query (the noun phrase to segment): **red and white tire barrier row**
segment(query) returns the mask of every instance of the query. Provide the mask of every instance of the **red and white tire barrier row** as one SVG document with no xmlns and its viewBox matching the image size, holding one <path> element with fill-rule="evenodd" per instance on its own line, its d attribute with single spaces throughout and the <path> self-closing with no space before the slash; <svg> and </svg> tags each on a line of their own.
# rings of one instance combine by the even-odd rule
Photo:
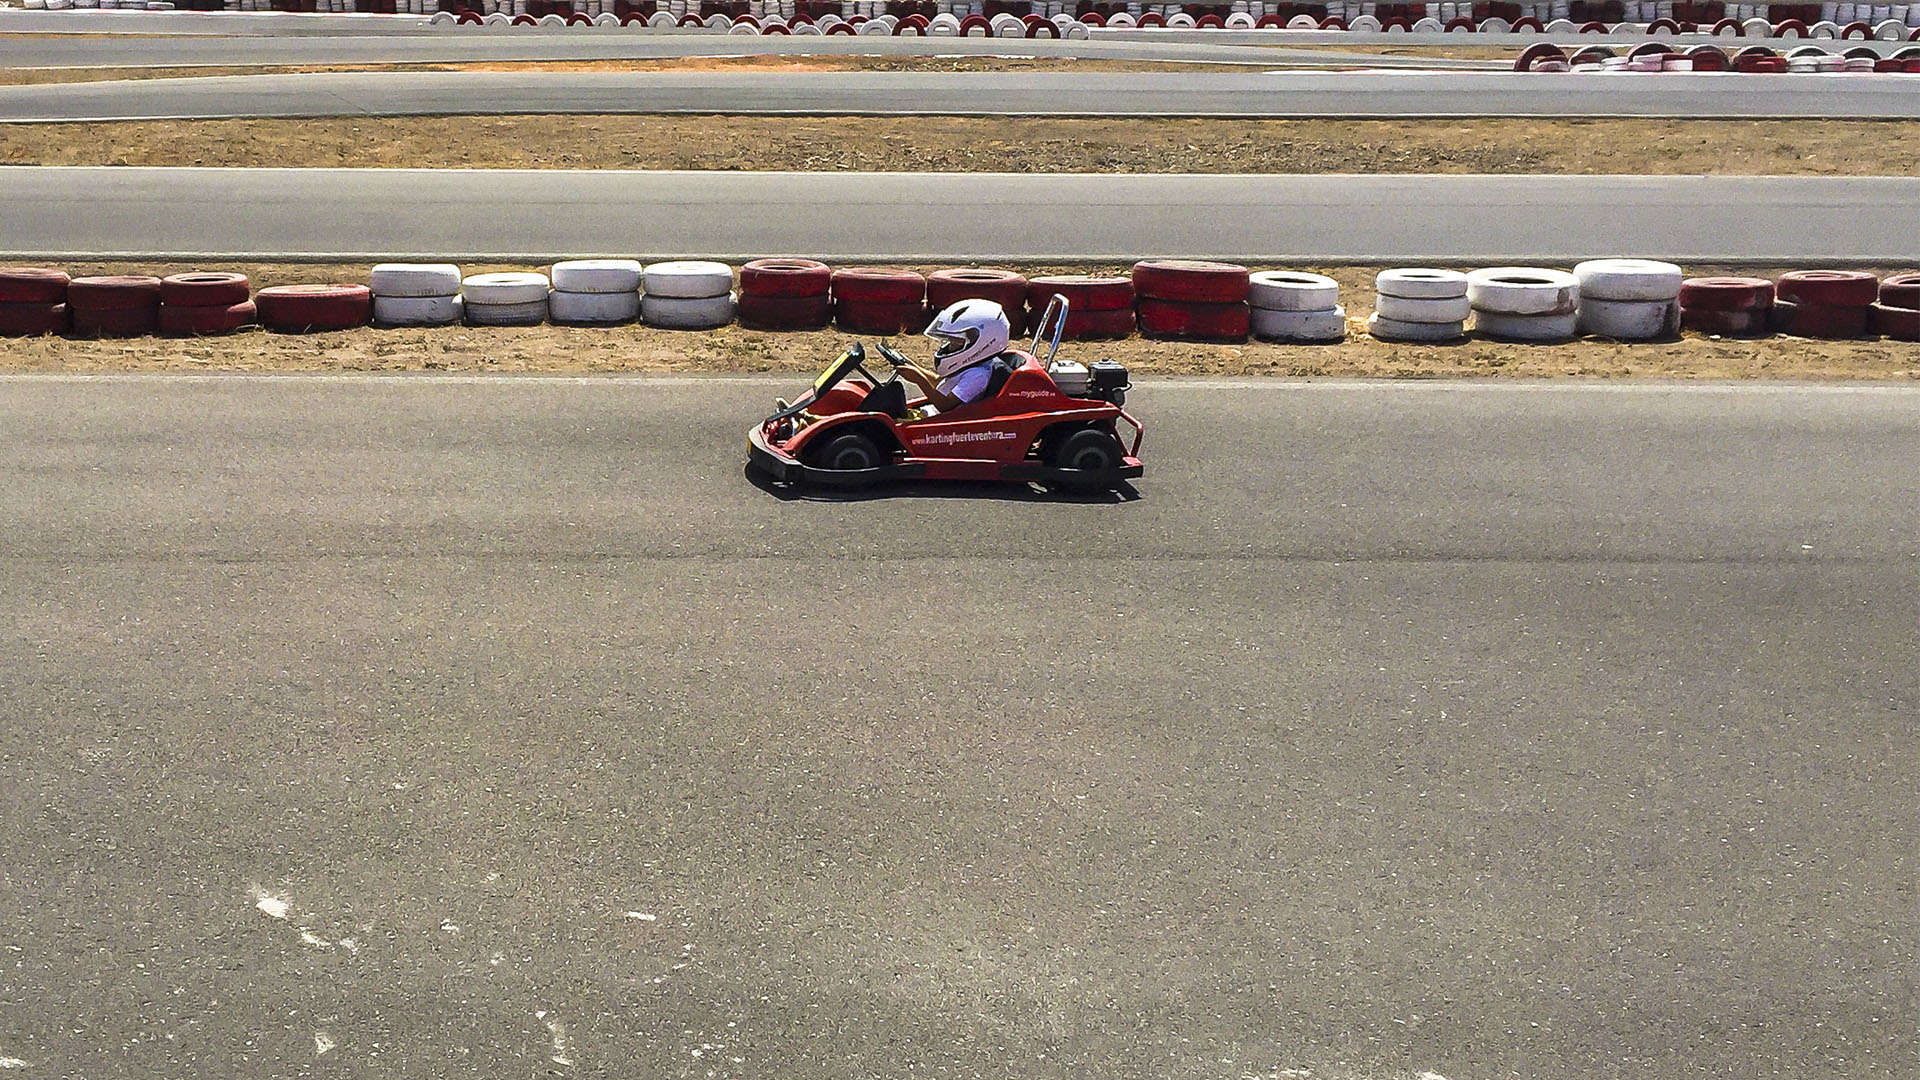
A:
<svg viewBox="0 0 1920 1080">
<path fill-rule="evenodd" d="M 1731 54 L 1712 44 L 1699 44 L 1679 50 L 1659 42 L 1646 42 L 1634 47 L 1624 56 L 1607 46 L 1585 46 L 1569 54 L 1558 45 L 1540 42 L 1522 51 L 1513 64 L 1515 71 L 1594 73 L 1661 73 L 1705 71 L 1710 72 L 1785 73 L 1920 74 L 1920 46 L 1908 46 L 1883 58 L 1871 47 L 1859 46 L 1835 54 L 1818 45 L 1803 45 L 1782 54 L 1767 46 L 1748 46 Z"/>
<path fill-rule="evenodd" d="M 986 298 L 1000 303 L 1019 332 L 1027 330 L 1057 292 L 1071 302 L 1064 337 L 1077 340 L 1145 337 L 1177 341 L 1313 343 L 1343 341 L 1348 325 L 1335 280 L 1319 275 L 1192 260 L 1143 260 L 1125 277 L 1062 275 L 1028 278 L 1009 270 L 956 268 L 931 273 L 872 267 L 835 268 L 807 259 L 757 259 L 741 268 L 736 302 L 733 270 L 724 262 L 608 260 L 556 262 L 550 276 L 530 271 L 463 276 L 455 264 L 380 264 L 367 286 L 352 284 L 281 286 L 250 293 L 246 276 L 221 272 L 78 278 L 44 268 L 0 269 L 0 335 L 102 337 L 227 334 L 254 324 L 279 332 L 308 333 L 365 326 L 538 325 L 612 326 L 639 321 L 663 329 L 703 330 L 738 322 L 755 331 L 811 331 L 833 324 L 851 333 L 890 335 L 922 330 L 931 312 L 963 298 Z M 1507 342 L 1554 343 L 1585 335 L 1626 342 L 1670 339 L 1683 330 L 1740 338 L 1780 332 L 1803 337 L 1920 339 L 1920 273 L 1895 274 L 1882 282 L 1859 270 L 1791 271 L 1775 282 L 1746 277 L 1686 278 L 1675 264 L 1633 258 L 1582 261 L 1571 272 L 1539 267 L 1498 267 L 1465 272 L 1424 268 L 1388 269 L 1376 276 L 1377 303 L 1365 326 L 1378 340 L 1406 343 L 1457 342 L 1469 332 Z"/>
</svg>

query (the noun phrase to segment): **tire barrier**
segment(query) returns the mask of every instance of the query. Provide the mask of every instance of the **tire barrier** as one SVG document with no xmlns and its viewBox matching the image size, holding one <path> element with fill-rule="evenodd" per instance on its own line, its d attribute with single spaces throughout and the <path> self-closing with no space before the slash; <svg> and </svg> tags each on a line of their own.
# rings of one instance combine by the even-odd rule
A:
<svg viewBox="0 0 1920 1080">
<path fill-rule="evenodd" d="M 927 284 L 925 278 L 915 272 L 868 267 L 853 267 L 832 270 L 831 281 L 835 324 L 841 329 L 852 332 L 887 335 L 916 332 L 925 327 Z"/>
<path fill-rule="evenodd" d="M 1472 271 L 1467 276 L 1467 295 L 1472 309 L 1475 332 L 1496 340 L 1527 343 L 1556 343 L 1570 340 L 1577 333 L 1578 281 L 1571 273 L 1539 267 L 1498 267 Z"/>
<path fill-rule="evenodd" d="M 373 296 L 370 287 L 353 284 L 327 284 L 266 287 L 260 290 L 254 297 L 259 324 L 270 331 L 285 333 L 308 333 L 347 330 L 369 325 L 373 312 Z"/>
<path fill-rule="evenodd" d="M 553 291 L 549 294 L 549 318 L 558 325 L 605 326 L 629 322 L 639 316 L 642 265 L 636 260 L 606 259 L 563 261 L 552 266 Z"/>
<path fill-rule="evenodd" d="M 1062 295 L 1068 302 L 1068 311 L 1062 337 L 1068 340 L 1094 340 L 1124 338 L 1131 336 L 1135 328 L 1135 295 L 1131 278 L 1078 275 L 1037 276 L 1029 280 L 1027 300 L 1029 325 L 1043 314 L 1053 295 Z"/>
<path fill-rule="evenodd" d="M 1678 296 L 1682 328 L 1708 334 L 1736 337 L 1762 336 L 1769 331 L 1774 297 L 1774 284 L 1766 279 L 1742 277 L 1687 278 L 1682 284 Z"/>
<path fill-rule="evenodd" d="M 1346 311 L 1339 303 L 1339 285 L 1334 279 L 1315 274 L 1287 271 L 1268 271 L 1251 274 L 1249 280 L 1250 328 L 1251 336 L 1264 341 L 1297 344 L 1337 343 L 1346 337 Z"/>
<path fill-rule="evenodd" d="M 1030 283 L 1025 276 L 1011 271 L 970 267 L 938 270 L 927 275 L 925 301 L 929 313 L 936 313 L 956 302 L 966 299 L 984 299 L 1000 304 L 1009 320 L 1011 331 L 1016 338 L 1026 334 L 1028 325 L 1027 298 Z"/>
<path fill-rule="evenodd" d="M 1471 313 L 1471 304 L 1467 297 L 1468 275 L 1457 271 L 1426 268 L 1402 268 L 1383 271 L 1375 276 L 1376 308 L 1368 323 L 1368 333 L 1378 340 L 1401 343 L 1425 343 L 1455 341 L 1465 337 L 1465 324 Z"/>
<path fill-rule="evenodd" d="M 1604 259 L 1581 262 L 1572 269 L 1577 285 L 1577 332 L 1622 341 L 1650 341 L 1674 336 L 1680 329 L 1680 306 L 1678 300 L 1684 277 L 1682 269 L 1671 263 L 1634 259 Z"/>
<path fill-rule="evenodd" d="M 453 264 L 384 263 L 373 267 L 369 284 L 373 295 L 372 322 L 384 326 L 443 326 L 463 321 L 464 302 L 460 294 L 462 275 L 459 267 Z"/>
<path fill-rule="evenodd" d="M 1871 308 L 1878 301 L 1879 282 L 1873 275 L 1858 271 L 1810 270 L 1785 273 L 1775 282 L 1774 329 L 1789 335 L 1828 339 L 1861 337 L 1867 333 L 1871 320 Z"/>
<path fill-rule="evenodd" d="M 1251 333 L 1250 272 L 1243 266 L 1218 262 L 1154 259 L 1135 263 L 1131 273 L 1139 330 L 1150 339 L 1244 343 Z"/>
<path fill-rule="evenodd" d="M 530 272 L 503 272 L 472 275 L 462 279 L 466 323 L 475 326 L 523 326 L 544 324 L 548 317 L 548 299 L 551 288 L 547 275 Z"/>
<path fill-rule="evenodd" d="M 832 318 L 831 286 L 832 271 L 826 264 L 807 259 L 764 259 L 747 262 L 740 271 L 739 321 L 749 329 L 771 331 L 807 331 L 823 329 Z"/>
<path fill-rule="evenodd" d="M 68 313 L 73 334 L 82 337 L 116 338 L 145 336 L 156 332 L 160 299 L 160 278 L 145 276 L 103 276 L 74 278 L 69 284 L 67 296 Z"/>
<path fill-rule="evenodd" d="M 374 267 L 369 283 L 271 287 L 249 297 L 245 275 L 198 271 L 161 278 L 136 276 L 70 278 L 58 269 L 0 268 L 0 336 L 53 335 L 92 337 L 230 333 L 254 324 L 279 333 L 327 332 L 367 325 L 391 326 L 580 324 L 610 325 L 629 320 L 636 300 L 642 322 L 666 329 L 712 329 L 737 321 L 750 330 L 821 330 L 837 319 L 841 330 L 864 334 L 914 333 L 926 324 L 930 305 L 978 295 L 1001 303 L 1014 323 L 1030 321 L 1057 292 L 1071 302 L 1064 337 L 1081 340 L 1131 337 L 1241 343 L 1250 338 L 1284 343 L 1338 341 L 1347 333 L 1346 313 L 1333 278 L 1293 271 L 1251 271 L 1229 263 L 1144 259 L 1129 276 L 1050 275 L 1024 279 L 1014 271 L 962 267 L 922 277 L 912 271 L 866 267 L 834 269 L 810 259 L 752 260 L 741 268 L 736 299 L 731 268 L 720 262 L 664 262 L 645 267 L 630 259 L 557 261 L 551 273 L 462 274 L 454 264 L 383 263 Z M 1540 344 L 1582 335 L 1631 342 L 1669 338 L 1681 331 L 1728 337 L 1762 337 L 1772 332 L 1829 339 L 1879 335 L 1898 342 L 1920 340 L 1920 272 L 1877 278 L 1859 271 L 1814 270 L 1785 273 L 1777 283 L 1754 277 L 1685 277 L 1674 264 L 1635 259 L 1596 259 L 1576 264 L 1572 273 L 1533 267 L 1500 267 L 1470 272 L 1417 268 L 1381 270 L 1366 331 L 1383 342 L 1448 342 L 1463 339 L 1469 318 L 1482 337 Z"/>
<path fill-rule="evenodd" d="M 734 281 L 732 269 L 727 264 L 707 261 L 669 261 L 647 265 L 643 272 L 644 293 L 640 300 L 639 318 L 650 327 L 679 330 L 698 330 L 713 329 L 731 323 L 735 316 L 735 298 L 732 291 Z"/>
<path fill-rule="evenodd" d="M 0 268 L 0 336 L 12 337 L 41 336 L 66 333 L 69 327 L 67 301 L 70 278 L 65 272 L 42 268 Z"/>
<path fill-rule="evenodd" d="M 1920 5 L 1732 3 L 1679 0 L 1542 0 L 1482 3 L 1453 2 L 1379 6 L 1360 0 L 1340 0 L 1309 7 L 1269 0 L 1194 5 L 1036 2 L 982 6 L 963 0 L 837 0 L 749 0 L 697 5 L 681 0 L 23 0 L 28 9 L 53 11 L 110 8 L 143 10 L 368 12 L 429 17 L 431 25 L 525 26 L 569 31 L 686 32 L 731 35 L 841 34 L 1085 38 L 1089 27 L 1155 27 L 1231 31 L 1351 30 L 1362 33 L 1413 31 L 1504 35 L 1581 33 L 1684 34 L 1836 40 L 1904 40 L 1920 34 Z M 1558 70 L 1551 58 L 1525 70 Z"/>
</svg>

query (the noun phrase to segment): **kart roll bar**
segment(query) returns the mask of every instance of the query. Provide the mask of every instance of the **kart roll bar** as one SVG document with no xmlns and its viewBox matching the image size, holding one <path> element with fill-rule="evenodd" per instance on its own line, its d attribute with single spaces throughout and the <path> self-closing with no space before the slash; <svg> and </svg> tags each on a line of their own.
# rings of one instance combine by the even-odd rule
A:
<svg viewBox="0 0 1920 1080">
<path fill-rule="evenodd" d="M 1070 303 L 1064 295 L 1055 292 L 1051 298 L 1041 317 L 1036 324 L 1033 338 L 1028 351 L 1045 366 L 1050 365 L 1062 339 Z M 1054 319 L 1053 330 L 1047 355 L 1043 358 L 1039 358 L 1039 345 L 1046 331 L 1049 318 Z M 1055 317 L 1056 307 L 1059 313 Z"/>
</svg>

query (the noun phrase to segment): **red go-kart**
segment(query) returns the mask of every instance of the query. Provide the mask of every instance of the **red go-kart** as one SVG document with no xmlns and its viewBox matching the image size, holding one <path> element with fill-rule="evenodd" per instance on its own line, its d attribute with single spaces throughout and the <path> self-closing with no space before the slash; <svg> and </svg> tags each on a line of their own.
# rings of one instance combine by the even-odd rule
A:
<svg viewBox="0 0 1920 1080">
<path fill-rule="evenodd" d="M 1129 384 L 1124 366 L 1111 363 L 1053 365 L 1065 319 L 1065 300 L 1057 295 L 1046 316 L 1059 309 L 1046 365 L 1034 357 L 1049 319 L 1045 316 L 1029 350 L 1003 354 L 1007 367 L 982 399 L 927 417 L 925 399 L 908 400 L 908 388 L 896 374 L 882 381 L 866 370 L 866 349 L 857 342 L 840 355 L 796 402 L 782 407 L 748 432 L 750 466 L 775 481 L 857 488 L 892 479 L 1036 482 L 1075 492 L 1108 491 L 1144 474 L 1138 454 L 1144 426 L 1123 408 Z M 891 365 L 905 364 L 907 359 L 882 342 L 876 350 Z M 1130 443 L 1123 445 L 1120 425 L 1130 428 Z"/>
</svg>

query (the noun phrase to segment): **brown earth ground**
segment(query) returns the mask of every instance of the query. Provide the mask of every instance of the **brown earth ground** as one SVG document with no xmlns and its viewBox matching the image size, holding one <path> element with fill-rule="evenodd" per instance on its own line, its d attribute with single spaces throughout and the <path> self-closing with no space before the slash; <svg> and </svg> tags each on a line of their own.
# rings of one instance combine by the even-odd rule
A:
<svg viewBox="0 0 1920 1080">
<path fill-rule="evenodd" d="M 1228 173 L 1483 173 L 1801 175 L 1904 175 L 1920 152 L 1920 121 L 1593 120 L 1469 119 L 1419 122 L 1320 119 L 1060 118 L 664 116 L 488 116 L 181 121 L 0 125 L 0 165 L 117 166 L 785 170 Z"/>
<path fill-rule="evenodd" d="M 312 335 L 279 335 L 257 330 L 217 338 L 86 341 L 53 338 L 0 340 L 0 371 L 249 371 L 282 372 L 433 371 L 496 372 L 805 372 L 818 369 L 853 336 L 837 332 L 764 334 L 734 326 L 711 332 L 674 332 L 635 326 L 588 328 L 524 328 L 367 329 Z M 1131 340 L 1063 344 L 1061 354 L 1082 360 L 1117 359 L 1137 372 L 1163 375 L 1388 377 L 1547 377 L 1725 379 L 1920 380 L 1920 344 L 1885 341 L 1819 341 L 1781 337 L 1752 341 L 1726 340 L 1691 334 L 1670 342 L 1631 345 L 1589 339 L 1557 346 L 1519 346 L 1476 340 L 1450 345 L 1394 345 L 1367 338 L 1363 323 L 1373 304 L 1373 267 L 1319 268 L 1340 281 L 1350 321 L 1347 342 L 1324 346 L 1216 345 Z M 256 286 L 367 280 L 368 265 L 256 264 L 220 266 L 248 273 Z M 193 267 L 116 263 L 67 266 L 72 273 L 175 273 Z M 925 342 L 911 339 L 900 345 L 909 355 L 925 357 Z M 1073 268 L 1067 272 L 1125 272 L 1116 267 Z M 522 268 L 470 265 L 468 273 Z M 1724 268 L 1689 267 L 1690 274 L 1726 272 Z M 1026 273 L 1060 272 L 1062 268 L 1020 267 Z M 1739 271 L 1771 276 L 1778 270 Z"/>
</svg>

